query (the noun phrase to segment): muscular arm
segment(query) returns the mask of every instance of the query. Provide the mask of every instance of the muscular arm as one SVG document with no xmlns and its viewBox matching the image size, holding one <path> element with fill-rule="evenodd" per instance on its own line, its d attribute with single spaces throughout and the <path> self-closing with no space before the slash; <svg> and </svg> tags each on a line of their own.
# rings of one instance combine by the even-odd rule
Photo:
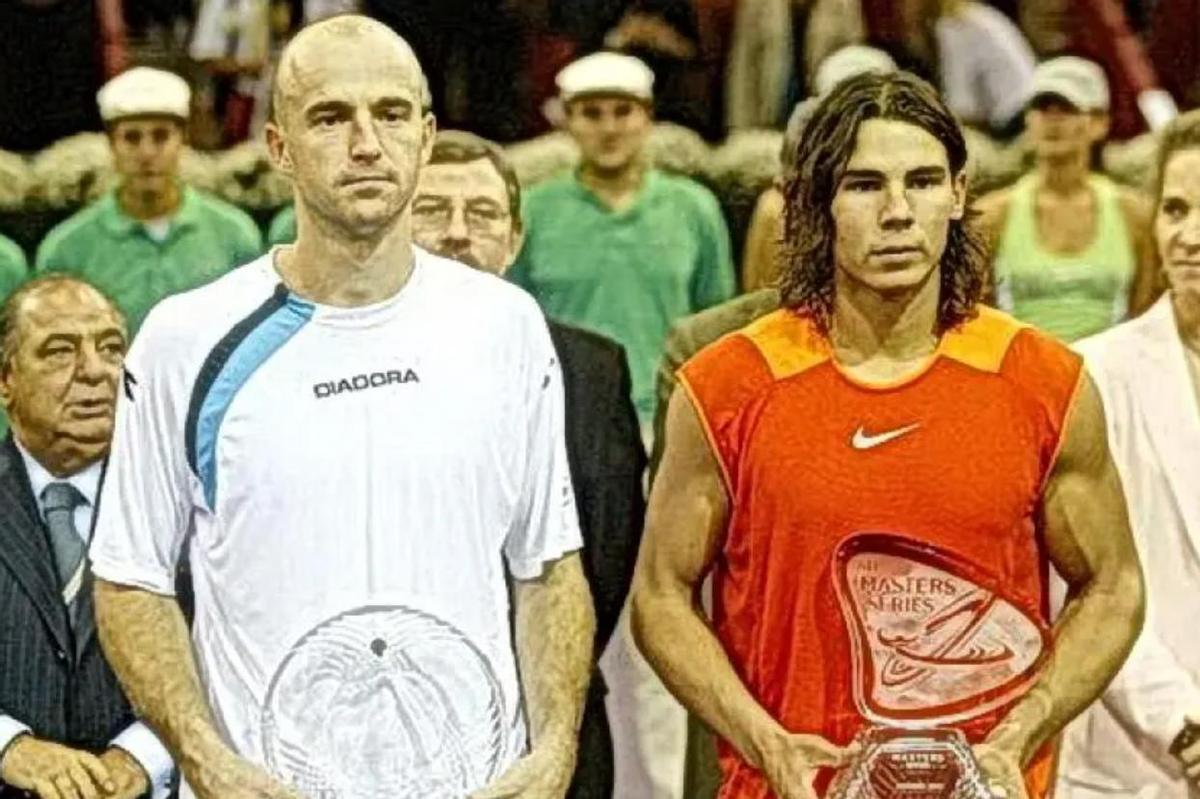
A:
<svg viewBox="0 0 1200 799">
<path fill-rule="evenodd" d="M 595 632 L 595 616 L 579 555 L 571 554 L 549 564 L 539 579 L 515 582 L 514 593 L 517 653 L 529 724 L 533 752 L 552 752 L 558 755 L 552 759 L 562 764 L 568 783 L 574 762 L 580 720 L 592 663 L 592 645 Z"/>
<path fill-rule="evenodd" d="M 698 590 L 724 539 L 729 509 L 727 494 L 717 465 L 691 402 L 684 392 L 676 391 L 669 402 L 666 421 L 666 449 L 650 495 L 647 522 L 632 592 L 631 623 L 639 647 L 660 678 L 677 699 L 735 747 L 751 763 L 759 767 L 784 731 L 746 689 L 704 616 L 698 598 Z"/>
<path fill-rule="evenodd" d="M 1023 765 L 1028 763 L 1039 748 L 1099 696 L 1127 657 L 1141 629 L 1144 611 L 1143 583 L 1119 479 L 1107 446 L 1104 415 L 1097 390 L 1085 374 L 1065 436 L 1065 441 L 1044 493 L 1045 539 L 1052 563 L 1069 585 L 1068 601 L 1055 626 L 1051 653 L 1045 668 L 1028 695 L 1016 705 L 987 740 Z"/>
<path fill-rule="evenodd" d="M 95 593 L 95 609 L 98 633 L 104 652 L 136 712 L 155 730 L 171 752 L 198 797 L 283 797 L 298 798 L 234 755 L 218 733 L 197 674 L 187 627 L 174 598 L 97 579 Z"/>
</svg>

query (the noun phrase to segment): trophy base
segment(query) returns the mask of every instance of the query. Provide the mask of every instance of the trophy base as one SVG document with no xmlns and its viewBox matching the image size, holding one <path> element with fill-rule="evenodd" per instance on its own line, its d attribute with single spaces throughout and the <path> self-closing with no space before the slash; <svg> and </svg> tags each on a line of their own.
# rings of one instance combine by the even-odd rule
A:
<svg viewBox="0 0 1200 799">
<path fill-rule="evenodd" d="M 838 773 L 828 794 L 829 799 L 993 799 L 988 789 L 970 748 L 961 732 L 950 728 L 914 730 L 890 728 L 870 728 L 856 738 L 862 750 L 854 762 Z"/>
</svg>

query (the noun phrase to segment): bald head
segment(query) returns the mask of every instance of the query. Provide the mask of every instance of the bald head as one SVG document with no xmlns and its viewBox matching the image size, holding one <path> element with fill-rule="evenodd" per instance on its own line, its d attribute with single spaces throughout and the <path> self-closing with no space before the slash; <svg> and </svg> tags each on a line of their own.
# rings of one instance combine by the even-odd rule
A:
<svg viewBox="0 0 1200 799">
<path fill-rule="evenodd" d="M 428 110 L 432 104 L 427 80 L 413 50 L 406 41 L 385 25 L 368 17 L 357 15 L 339 15 L 303 28 L 289 43 L 282 53 L 271 96 L 269 115 L 271 122 L 283 125 L 289 112 L 298 108 L 305 95 L 324 80 L 331 69 L 356 65 L 369 69 L 388 70 L 418 96 L 422 110 Z"/>
</svg>

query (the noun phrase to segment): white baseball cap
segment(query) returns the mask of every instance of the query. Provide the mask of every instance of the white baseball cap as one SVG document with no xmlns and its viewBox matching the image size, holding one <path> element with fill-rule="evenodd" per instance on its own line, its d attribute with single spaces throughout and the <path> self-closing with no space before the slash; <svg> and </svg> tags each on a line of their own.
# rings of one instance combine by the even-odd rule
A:
<svg viewBox="0 0 1200 799">
<path fill-rule="evenodd" d="M 813 83 L 816 95 L 821 96 L 827 94 L 840 83 L 845 80 L 863 73 L 872 72 L 887 74 L 897 71 L 897 65 L 890 55 L 884 51 L 876 48 L 862 45 L 849 45 L 836 51 L 824 59 L 819 65 Z"/>
<path fill-rule="evenodd" d="M 1061 56 L 1041 63 L 1035 69 L 1030 92 L 1030 101 L 1045 95 L 1054 95 L 1067 101 L 1079 111 L 1088 112 L 1108 112 L 1110 105 L 1110 93 L 1109 84 L 1103 69 L 1097 63 L 1075 56 Z"/>
<path fill-rule="evenodd" d="M 564 67 L 555 78 L 561 100 L 565 103 L 582 96 L 593 95 L 612 95 L 627 96 L 649 103 L 653 98 L 652 89 L 655 75 L 646 64 L 636 57 L 612 52 L 597 52 L 579 59 Z"/>
<path fill-rule="evenodd" d="M 102 121 L 109 122 L 127 117 L 164 115 L 185 119 L 189 117 L 191 92 L 186 80 L 173 73 L 147 67 L 134 67 L 116 76 L 103 85 L 96 95 Z"/>
</svg>

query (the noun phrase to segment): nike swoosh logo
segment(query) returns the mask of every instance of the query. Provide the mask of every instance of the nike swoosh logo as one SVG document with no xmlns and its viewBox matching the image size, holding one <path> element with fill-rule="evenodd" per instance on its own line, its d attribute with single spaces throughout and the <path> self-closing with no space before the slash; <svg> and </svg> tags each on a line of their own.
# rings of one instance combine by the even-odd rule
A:
<svg viewBox="0 0 1200 799">
<path fill-rule="evenodd" d="M 915 423 L 904 427 L 874 435 L 868 435 L 862 426 L 855 431 L 851 440 L 851 446 L 856 450 L 869 450 L 899 438 L 919 428 L 921 423 Z"/>
</svg>

